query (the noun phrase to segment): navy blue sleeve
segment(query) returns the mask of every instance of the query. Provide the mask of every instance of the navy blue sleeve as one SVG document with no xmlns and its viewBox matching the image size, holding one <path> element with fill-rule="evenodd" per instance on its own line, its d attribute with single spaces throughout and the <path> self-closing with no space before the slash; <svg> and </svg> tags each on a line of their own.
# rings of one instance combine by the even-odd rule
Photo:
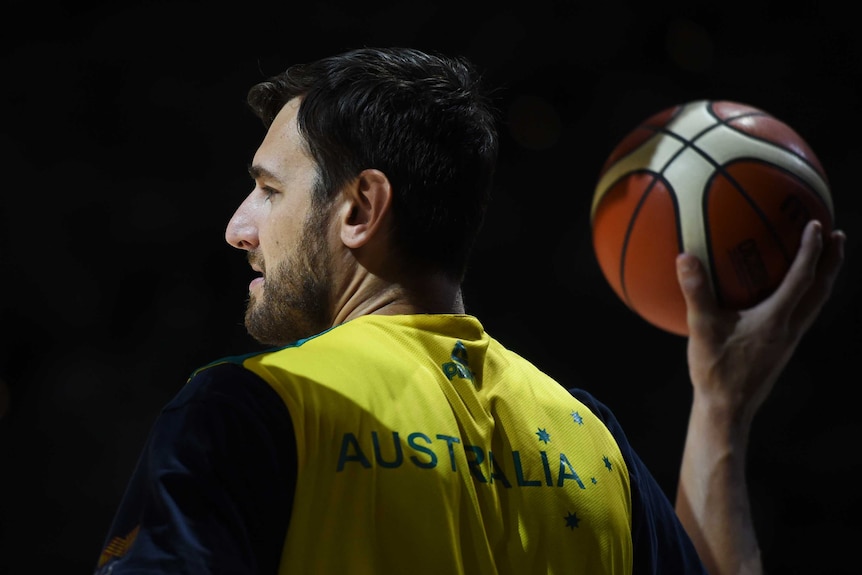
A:
<svg viewBox="0 0 862 575">
<path fill-rule="evenodd" d="M 162 411 L 153 426 L 114 519 L 95 572 L 115 575 L 170 573 L 229 574 L 276 573 L 292 508 L 296 473 L 296 452 L 294 431 L 287 408 L 276 392 L 255 374 L 227 362 L 197 372 Z"/>
<path fill-rule="evenodd" d="M 670 501 L 656 480 L 630 444 L 620 424 L 609 408 L 587 392 L 579 389 L 569 389 L 570 393 L 590 408 L 606 425 L 618 444 L 629 470 L 632 493 L 632 532 L 634 551 L 633 575 L 694 575 L 706 573 L 690 538 L 680 522 Z"/>
</svg>

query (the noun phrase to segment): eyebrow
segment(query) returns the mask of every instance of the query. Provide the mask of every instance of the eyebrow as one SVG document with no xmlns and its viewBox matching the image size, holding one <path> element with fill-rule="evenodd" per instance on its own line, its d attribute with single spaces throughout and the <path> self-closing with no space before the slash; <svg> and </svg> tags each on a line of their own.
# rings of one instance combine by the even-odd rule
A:
<svg viewBox="0 0 862 575">
<path fill-rule="evenodd" d="M 278 177 L 271 171 L 259 165 L 255 165 L 249 164 L 247 169 L 249 174 L 251 178 L 256 180 L 263 178 L 278 181 Z"/>
</svg>

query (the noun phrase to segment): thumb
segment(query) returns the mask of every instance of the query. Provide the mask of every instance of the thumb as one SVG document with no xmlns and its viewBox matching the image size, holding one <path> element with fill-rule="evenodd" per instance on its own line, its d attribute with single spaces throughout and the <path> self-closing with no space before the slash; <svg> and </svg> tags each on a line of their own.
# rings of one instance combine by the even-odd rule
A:
<svg viewBox="0 0 862 575">
<path fill-rule="evenodd" d="M 717 302 L 712 290 L 705 270 L 702 264 L 696 256 L 686 253 L 677 255 L 676 266 L 678 281 L 685 300 L 689 318 L 693 315 L 713 314 L 717 308 Z"/>
</svg>

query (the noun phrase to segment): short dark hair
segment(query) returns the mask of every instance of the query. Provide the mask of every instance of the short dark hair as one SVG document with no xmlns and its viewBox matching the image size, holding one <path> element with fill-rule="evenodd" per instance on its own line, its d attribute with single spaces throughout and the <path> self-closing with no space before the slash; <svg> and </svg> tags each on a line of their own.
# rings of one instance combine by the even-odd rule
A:
<svg viewBox="0 0 862 575">
<path fill-rule="evenodd" d="M 496 112 L 476 70 L 468 60 L 409 48 L 361 48 L 305 64 L 297 64 L 249 89 L 248 103 L 267 128 L 288 100 L 301 98 L 297 119 L 298 128 L 317 166 L 321 187 L 329 196 L 368 167 L 378 169 L 387 175 L 393 187 L 394 243 L 405 258 L 433 266 L 458 281 L 463 279 L 474 242 L 484 220 L 496 164 L 499 142 L 496 127 Z"/>
</svg>

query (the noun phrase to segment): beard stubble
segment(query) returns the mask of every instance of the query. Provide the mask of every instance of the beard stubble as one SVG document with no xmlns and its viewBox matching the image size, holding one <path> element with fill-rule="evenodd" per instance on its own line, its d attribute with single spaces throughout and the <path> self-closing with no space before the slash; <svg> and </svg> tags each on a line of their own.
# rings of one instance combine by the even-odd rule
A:
<svg viewBox="0 0 862 575">
<path fill-rule="evenodd" d="M 249 334 L 261 344 L 273 346 L 283 346 L 319 333 L 331 327 L 331 315 L 329 311 L 332 287 L 331 256 L 328 250 L 325 235 L 327 217 L 326 210 L 312 209 L 311 214 L 305 223 L 300 237 L 293 252 L 265 274 L 265 283 L 259 297 L 250 296 L 245 313 L 245 326 Z M 249 259 L 253 260 L 256 254 L 249 252 Z"/>
</svg>

